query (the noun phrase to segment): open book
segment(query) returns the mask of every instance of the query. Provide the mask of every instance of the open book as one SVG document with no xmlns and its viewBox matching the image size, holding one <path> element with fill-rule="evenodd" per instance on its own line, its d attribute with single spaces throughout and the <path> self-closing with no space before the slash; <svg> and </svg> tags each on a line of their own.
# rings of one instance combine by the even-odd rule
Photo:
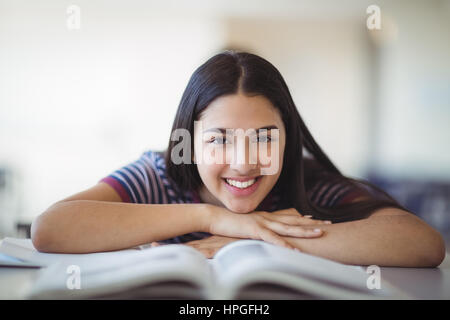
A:
<svg viewBox="0 0 450 320">
<path fill-rule="evenodd" d="M 36 252 L 29 243 L 17 242 L 18 239 L 5 238 L 0 247 L 1 252 L 28 262 L 40 264 L 46 267 L 39 270 L 39 275 L 28 296 L 33 299 L 215 299 L 399 299 L 408 298 L 403 293 L 383 282 L 381 289 L 368 289 L 367 282 L 370 275 L 361 267 L 351 266 L 255 240 L 242 240 L 231 243 L 220 249 L 212 259 L 207 259 L 198 251 L 188 246 L 177 244 L 173 244 L 138 250 L 133 249 L 113 252 L 86 254 L 48 254 Z"/>
</svg>

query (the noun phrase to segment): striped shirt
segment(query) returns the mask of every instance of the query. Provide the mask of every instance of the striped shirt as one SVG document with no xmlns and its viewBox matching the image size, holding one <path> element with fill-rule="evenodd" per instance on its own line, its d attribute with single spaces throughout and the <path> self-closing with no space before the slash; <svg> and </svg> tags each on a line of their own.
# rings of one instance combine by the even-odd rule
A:
<svg viewBox="0 0 450 320">
<path fill-rule="evenodd" d="M 160 152 L 148 151 L 143 153 L 139 159 L 115 171 L 99 181 L 107 184 L 113 188 L 119 195 L 123 202 L 142 204 L 166 204 L 189 203 L 201 203 L 199 195 L 194 191 L 181 192 L 167 177 L 164 155 Z M 359 188 L 345 181 L 338 177 L 332 178 L 324 176 L 317 180 L 307 192 L 307 196 L 315 204 L 322 207 L 329 208 L 350 202 L 358 198 L 370 195 L 370 191 L 363 188 Z M 189 241 L 202 239 L 210 235 L 209 233 L 201 232 L 192 233 L 166 240 L 160 242 L 167 243 L 181 243 Z M 277 210 L 277 202 L 280 198 L 270 193 L 262 202 L 258 209 L 272 211 Z"/>
</svg>

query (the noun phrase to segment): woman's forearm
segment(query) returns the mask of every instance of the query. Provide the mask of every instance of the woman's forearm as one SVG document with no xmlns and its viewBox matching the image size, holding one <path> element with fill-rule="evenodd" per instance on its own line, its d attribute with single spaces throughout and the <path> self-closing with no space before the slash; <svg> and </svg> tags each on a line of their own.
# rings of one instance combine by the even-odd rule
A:
<svg viewBox="0 0 450 320">
<path fill-rule="evenodd" d="M 31 230 L 33 243 L 38 250 L 48 252 L 84 253 L 89 252 L 108 251 L 128 248 L 145 243 L 167 239 L 192 232 L 207 231 L 208 227 L 207 217 L 213 206 L 205 204 L 160 204 L 154 205 L 84 200 L 75 200 L 56 203 L 42 214 L 33 222 Z"/>
<path fill-rule="evenodd" d="M 325 232 L 322 237 L 313 239 L 289 238 L 284 238 L 301 251 L 347 264 L 407 267 L 434 267 L 439 265 L 445 257 L 445 244 L 440 234 L 416 217 L 410 214 L 394 215 L 376 216 L 356 221 L 320 226 Z"/>
</svg>

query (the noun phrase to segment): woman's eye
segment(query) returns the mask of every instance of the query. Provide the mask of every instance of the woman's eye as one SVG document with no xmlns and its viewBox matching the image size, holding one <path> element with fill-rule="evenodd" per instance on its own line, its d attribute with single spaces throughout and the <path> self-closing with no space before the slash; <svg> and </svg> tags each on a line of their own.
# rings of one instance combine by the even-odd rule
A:
<svg viewBox="0 0 450 320">
<path fill-rule="evenodd" d="M 209 139 L 209 143 L 218 144 L 226 144 L 230 142 L 225 138 L 223 137 L 215 137 L 210 140 Z"/>
<path fill-rule="evenodd" d="M 271 141 L 271 137 L 269 136 L 259 136 L 258 138 L 258 142 L 266 143 Z"/>
<path fill-rule="evenodd" d="M 230 144 L 232 140 L 232 138 L 228 139 L 225 137 L 213 137 L 207 141 L 208 143 L 221 145 L 224 144 Z M 271 136 L 265 136 L 261 135 L 261 136 L 250 138 L 252 142 L 257 143 L 268 143 L 272 141 L 272 140 Z"/>
</svg>

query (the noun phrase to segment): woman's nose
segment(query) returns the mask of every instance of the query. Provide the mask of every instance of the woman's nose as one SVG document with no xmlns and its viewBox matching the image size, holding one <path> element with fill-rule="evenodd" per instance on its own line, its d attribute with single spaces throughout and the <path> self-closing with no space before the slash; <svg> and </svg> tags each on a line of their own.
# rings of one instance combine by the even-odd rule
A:
<svg viewBox="0 0 450 320">
<path fill-rule="evenodd" d="M 236 143 L 232 151 L 231 159 L 229 163 L 231 169 L 236 171 L 243 175 L 252 172 L 254 173 L 258 166 L 257 161 L 258 157 L 257 156 L 257 149 L 255 144 L 249 143 L 248 139 L 246 139 L 245 144 L 242 140 L 241 143 Z"/>
</svg>

